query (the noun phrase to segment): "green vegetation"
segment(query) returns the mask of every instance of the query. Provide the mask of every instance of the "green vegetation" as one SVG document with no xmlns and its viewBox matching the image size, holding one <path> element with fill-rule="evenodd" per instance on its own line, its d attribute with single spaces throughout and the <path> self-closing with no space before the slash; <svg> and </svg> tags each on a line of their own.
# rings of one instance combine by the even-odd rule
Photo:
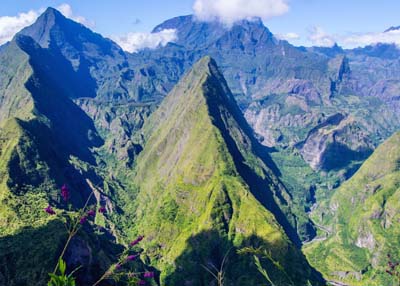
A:
<svg viewBox="0 0 400 286">
<path fill-rule="evenodd" d="M 99 278 L 99 270 L 113 269 L 113 262 L 133 238 L 144 233 L 142 260 L 160 271 L 162 285 L 252 285 L 268 283 L 272 285 L 310 285 L 320 285 L 321 278 L 309 265 L 299 248 L 301 241 L 309 241 L 316 234 L 315 241 L 304 246 L 309 262 L 329 279 L 342 280 L 351 285 L 390 285 L 396 278 L 385 272 L 387 252 L 399 260 L 398 241 L 399 162 L 398 134 L 381 146 L 353 177 L 336 191 L 341 183 L 351 177 L 376 146 L 400 126 L 397 114 L 398 66 L 377 57 L 370 57 L 350 51 L 329 54 L 317 49 L 296 48 L 284 41 L 278 41 L 259 21 L 243 21 L 227 32 L 226 27 L 196 22 L 191 16 L 175 18 L 164 24 L 179 28 L 178 44 L 132 54 L 124 53 L 115 43 L 64 17 L 56 10 L 50 8 L 31 26 L 26 28 L 0 49 L 0 285 L 45 285 L 67 237 L 62 220 L 47 216 L 43 209 L 50 203 L 56 211 L 68 210 L 77 216 L 93 188 L 94 194 L 91 203 L 97 207 L 106 206 L 107 213 L 98 214 L 93 224 L 88 225 L 72 239 L 65 256 L 67 270 L 83 265 L 76 273 L 77 285 L 91 284 Z M 207 53 L 217 58 L 233 94 L 214 61 L 207 57 L 199 61 L 163 100 L 184 72 Z M 62 201 L 57 190 L 65 183 L 71 186 L 72 197 L 70 206 Z M 136 283 L 137 277 L 120 278 L 122 283 Z M 63 265 L 59 276 L 66 281 L 68 272 Z M 251 124 L 259 139 L 255 139 L 247 121 Z"/>
<path fill-rule="evenodd" d="M 218 268 L 222 262 L 225 253 L 231 248 L 238 250 L 246 246 L 262 247 L 268 249 L 273 257 L 284 267 L 291 278 L 296 280 L 297 285 L 306 285 L 307 278 L 316 279 L 300 252 L 293 246 L 278 223 L 274 215 L 264 207 L 256 197 L 261 198 L 255 189 L 247 184 L 248 177 L 263 179 L 271 177 L 270 188 L 264 187 L 264 195 L 274 188 L 273 173 L 260 159 L 252 153 L 252 141 L 240 124 L 244 121 L 239 112 L 213 60 L 205 58 L 196 64 L 164 101 L 145 126 L 146 145 L 137 160 L 135 180 L 137 192 L 133 201 L 135 212 L 133 224 L 137 232 L 145 235 L 144 245 L 149 254 L 150 262 L 162 270 L 161 285 L 172 285 L 188 283 L 199 285 L 211 283 L 213 276 L 198 266 L 211 264 Z M 252 255 L 232 253 L 226 264 L 225 285 L 237 285 L 238 281 L 246 281 L 250 284 L 261 283 L 262 279 L 255 266 L 243 267 L 252 261 Z M 283 282 L 287 278 L 272 264 L 267 267 Z M 244 168 L 236 161 L 241 157 L 248 168 Z"/>
<path fill-rule="evenodd" d="M 313 214 L 315 221 L 331 229 L 332 234 L 325 240 L 319 241 L 306 246 L 305 251 L 311 264 L 322 272 L 329 279 L 345 281 L 351 285 L 389 285 L 394 278 L 385 272 L 387 265 L 387 254 L 391 255 L 397 261 L 400 257 L 397 245 L 400 232 L 397 222 L 400 218 L 399 213 L 400 179 L 399 167 L 400 153 L 400 133 L 397 133 L 381 145 L 362 166 L 356 174 L 339 188 L 328 202 L 321 204 Z"/>
</svg>

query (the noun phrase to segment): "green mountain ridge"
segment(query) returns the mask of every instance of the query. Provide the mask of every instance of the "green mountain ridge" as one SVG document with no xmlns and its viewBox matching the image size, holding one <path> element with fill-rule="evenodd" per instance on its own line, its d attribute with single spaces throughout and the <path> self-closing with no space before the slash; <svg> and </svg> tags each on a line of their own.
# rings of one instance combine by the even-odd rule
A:
<svg viewBox="0 0 400 286">
<path fill-rule="evenodd" d="M 262 283 L 263 279 L 251 264 L 251 256 L 236 254 L 236 250 L 247 246 L 264 248 L 270 251 L 272 258 L 280 263 L 286 270 L 269 269 L 268 261 L 264 261 L 269 272 L 281 283 L 295 283 L 295 285 L 305 285 L 307 279 L 314 280 L 312 272 L 299 251 L 284 232 L 291 236 L 296 235 L 276 201 L 287 195 L 269 166 L 253 153 L 254 141 L 242 127 L 245 121 L 214 61 L 206 57 L 199 61 L 166 98 L 144 126 L 146 141 L 144 149 L 137 159 L 135 169 L 135 179 L 137 191 L 134 201 L 135 216 L 134 220 L 135 228 L 146 237 L 146 243 L 162 272 L 162 285 L 175 285 L 185 283 L 193 285 L 213 285 L 215 279 L 198 266 L 211 263 L 219 267 L 226 252 L 232 247 L 226 268 L 226 285 L 245 285 Z M 246 273 L 238 272 L 235 267 L 246 267 Z M 194 249 L 189 254 L 185 253 L 190 249 Z"/>
<path fill-rule="evenodd" d="M 305 250 L 310 263 L 325 274 L 327 278 L 339 281 L 343 281 L 349 285 L 390 285 L 394 282 L 393 277 L 386 273 L 388 260 L 387 254 L 391 255 L 393 260 L 398 261 L 400 257 L 398 246 L 400 231 L 398 225 L 399 217 L 399 187 L 400 133 L 396 133 L 387 140 L 375 150 L 353 177 L 343 184 L 334 194 L 329 202 L 320 205 L 314 212 L 314 218 L 328 229 L 331 233 L 326 240 L 319 241 L 308 245 Z"/>
<path fill-rule="evenodd" d="M 71 202 L 73 207 L 82 206 L 90 192 L 85 179 L 90 179 L 97 183 L 100 176 L 84 166 L 96 166 L 96 158 L 93 149 L 103 144 L 91 120 L 68 96 L 74 87 L 61 84 L 62 72 L 67 83 L 72 79 L 68 76 L 74 73 L 62 59 L 54 55 L 52 50 L 42 48 L 32 38 L 19 34 L 4 49 L 0 56 L 2 72 L 1 77 L 0 159 L 0 200 L 2 207 L 0 211 L 0 235 L 1 239 L 0 260 L 0 285 L 26 285 L 32 283 L 36 285 L 45 285 L 48 278 L 47 274 L 55 264 L 56 257 L 66 236 L 65 229 L 60 220 L 52 220 L 43 210 L 49 203 L 58 208 L 68 207 L 61 202 L 58 189 L 62 184 L 67 183 L 71 190 Z M 71 245 L 72 250 L 84 241 L 84 246 L 79 249 L 97 251 L 99 257 L 92 258 L 89 263 L 85 256 L 75 257 L 71 266 L 84 265 L 97 265 L 97 270 L 88 267 L 86 272 L 78 274 L 78 280 L 86 284 L 97 276 L 98 269 L 105 269 L 119 246 L 113 245 L 113 240 L 106 240 L 93 234 L 93 230 L 89 230 L 87 234 L 80 235 Z M 24 251 L 35 257 L 30 262 Z M 99 252 L 100 246 L 105 248 L 105 252 Z"/>
<path fill-rule="evenodd" d="M 138 235 L 145 234 L 143 262 L 160 270 L 161 285 L 214 285 L 215 281 L 205 268 L 220 267 L 225 256 L 226 285 L 255 285 L 267 283 L 255 267 L 252 252 L 263 252 L 262 265 L 277 285 L 322 285 L 319 270 L 326 279 L 353 285 L 391 285 L 391 277 L 384 273 L 387 253 L 399 259 L 398 246 L 398 133 L 389 139 L 368 158 L 378 144 L 398 129 L 400 120 L 398 114 L 399 71 L 394 47 L 379 46 L 352 50 L 296 47 L 278 39 L 259 21 L 240 21 L 230 29 L 219 24 L 194 21 L 191 16 L 173 18 L 155 28 L 154 32 L 167 28 L 178 28 L 178 40 L 163 47 L 133 54 L 125 53 L 117 44 L 66 18 L 54 8 L 48 8 L 33 25 L 24 29 L 10 42 L 0 47 L 0 225 L 0 284 L 11 286 L 31 284 L 44 285 L 66 236 L 61 222 L 50 217 L 42 210 L 50 203 L 57 211 L 67 207 L 60 199 L 58 188 L 66 182 L 70 188 L 72 208 L 80 208 L 90 192 L 89 179 L 98 189 L 93 204 L 107 205 L 107 214 L 95 220 L 105 233 L 98 235 L 89 226 L 74 241 L 66 257 L 69 267 L 85 266 L 77 275 L 78 285 L 88 285 L 115 260 L 122 247 Z"/>
</svg>

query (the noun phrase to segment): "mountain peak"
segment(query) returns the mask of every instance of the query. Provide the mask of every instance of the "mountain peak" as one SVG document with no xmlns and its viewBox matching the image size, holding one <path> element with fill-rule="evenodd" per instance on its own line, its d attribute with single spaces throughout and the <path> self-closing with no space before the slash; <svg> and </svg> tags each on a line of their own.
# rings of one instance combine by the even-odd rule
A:
<svg viewBox="0 0 400 286">
<path fill-rule="evenodd" d="M 205 56 L 194 64 L 191 70 L 180 82 L 180 86 L 188 89 L 195 88 L 201 90 L 201 92 L 194 93 L 199 96 L 200 95 L 205 98 L 207 103 L 209 102 L 211 97 L 213 102 L 224 105 L 236 106 L 235 100 L 233 97 L 225 79 L 218 67 L 216 61 L 210 56 Z M 208 92 L 212 89 L 216 89 L 220 92 Z M 236 108 L 233 110 L 236 112 L 241 112 Z M 179 95 L 182 93 L 175 93 L 175 95 Z"/>
<path fill-rule="evenodd" d="M 217 65 L 214 59 L 210 56 L 205 56 L 199 60 L 193 67 L 194 70 L 209 71 L 211 74 L 212 70 L 218 69 Z"/>
<path fill-rule="evenodd" d="M 41 47 L 47 48 L 49 44 L 50 40 L 50 32 L 55 25 L 63 25 L 62 23 L 66 21 L 74 22 L 69 20 L 60 12 L 56 8 L 48 7 L 38 18 L 32 25 L 25 28 L 17 34 L 21 34 L 32 37 Z"/>
<path fill-rule="evenodd" d="M 60 11 L 59 12 L 56 8 L 50 7 L 49 7 L 40 15 L 42 16 L 49 15 L 56 16 L 60 16 L 64 18 L 65 18 Z"/>
<path fill-rule="evenodd" d="M 391 26 L 391 27 L 385 30 L 384 33 L 391 32 L 392 31 L 396 31 L 400 30 L 400 26 Z"/>
<path fill-rule="evenodd" d="M 312 276 L 289 237 L 290 233 L 287 220 L 274 199 L 273 193 L 281 190 L 278 182 L 269 168 L 269 164 L 261 159 L 253 148 L 254 139 L 249 132 L 244 119 L 232 96 L 230 91 L 214 60 L 207 55 L 197 62 L 169 94 L 145 124 L 144 128 L 146 141 L 135 166 L 135 179 L 139 192 L 134 202 L 137 206 L 138 219 L 135 223 L 139 232 L 148 237 L 155 237 L 153 242 L 166 246 L 159 250 L 166 263 L 176 265 L 178 270 L 173 273 L 163 265 L 167 285 L 177 285 L 189 280 L 206 281 L 205 286 L 211 283 L 202 270 L 198 271 L 197 265 L 214 257 L 211 248 L 202 248 L 210 242 L 202 240 L 195 248 L 208 249 L 199 255 L 188 255 L 183 252 L 185 243 L 190 243 L 190 237 L 208 236 L 210 232 L 219 234 L 212 239 L 219 245 L 233 244 L 233 239 L 239 243 L 234 246 L 238 249 L 245 245 L 247 241 L 258 241 L 260 246 L 269 247 L 272 253 L 278 253 L 279 249 L 285 249 L 286 254 L 282 256 L 281 265 L 290 265 L 294 261 L 286 260 L 287 255 L 294 258 L 300 264 L 299 271 L 306 271 L 297 274 L 289 273 L 298 277 Z M 256 273 L 254 267 L 250 267 L 245 277 L 249 285 L 261 284 L 262 280 L 251 273 Z M 158 213 L 169 213 L 165 206 L 172 206 L 174 214 L 167 219 L 163 219 Z M 231 272 L 226 278 L 237 282 L 237 273 Z M 180 269 L 194 269 L 192 273 L 188 274 Z M 238 260 L 245 263 L 246 259 L 243 255 Z M 305 285 L 305 281 L 299 281 L 299 285 Z"/>
<path fill-rule="evenodd" d="M 216 43 L 237 46 L 241 46 L 252 47 L 258 44 L 264 45 L 263 44 L 270 41 L 273 37 L 272 33 L 264 25 L 261 19 L 257 18 L 247 20 L 247 19 L 235 22 L 231 27 L 217 21 L 200 21 L 193 15 L 186 15 L 188 16 L 183 16 L 172 18 L 155 27 L 152 32 L 155 33 L 167 29 L 175 29 L 177 32 L 177 39 L 175 43 L 191 49 L 206 48 Z"/>
</svg>

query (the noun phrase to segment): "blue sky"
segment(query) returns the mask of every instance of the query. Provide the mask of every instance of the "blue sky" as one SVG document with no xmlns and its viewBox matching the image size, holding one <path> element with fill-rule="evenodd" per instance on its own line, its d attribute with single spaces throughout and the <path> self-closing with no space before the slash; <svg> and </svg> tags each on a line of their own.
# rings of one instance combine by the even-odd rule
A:
<svg viewBox="0 0 400 286">
<path fill-rule="evenodd" d="M 353 46 L 368 44 L 371 39 L 377 38 L 387 41 L 388 35 L 381 34 L 387 27 L 400 25 L 400 0 L 267 0 L 252 0 L 254 7 L 262 7 L 260 3 L 272 4 L 277 9 L 276 13 L 262 15 L 266 26 L 275 34 L 297 45 L 330 45 L 336 41 L 345 46 Z M 29 10 L 38 11 L 49 6 L 58 7 L 62 4 L 68 4 L 72 10 L 71 18 L 84 17 L 92 29 L 106 36 L 112 37 L 137 32 L 149 32 L 154 26 L 171 17 L 193 13 L 193 6 L 195 1 L 202 2 L 203 6 L 211 6 L 212 0 L 91 0 L 1 0 L 0 9 L 0 41 L 2 29 L 5 30 L 1 20 L 3 16 L 17 17 L 19 13 L 29 12 Z M 213 15 L 217 17 L 212 7 L 203 7 L 202 14 L 207 20 L 214 19 Z M 229 3 L 236 2 L 240 4 L 241 0 L 214 0 L 214 2 Z M 400 35 L 394 34 L 395 42 L 400 42 Z M 241 14 L 235 13 L 233 20 Z M 207 13 L 213 14 L 208 18 Z M 253 11 L 249 8 L 248 14 Z M 279 9 L 276 5 L 281 5 Z"/>
</svg>

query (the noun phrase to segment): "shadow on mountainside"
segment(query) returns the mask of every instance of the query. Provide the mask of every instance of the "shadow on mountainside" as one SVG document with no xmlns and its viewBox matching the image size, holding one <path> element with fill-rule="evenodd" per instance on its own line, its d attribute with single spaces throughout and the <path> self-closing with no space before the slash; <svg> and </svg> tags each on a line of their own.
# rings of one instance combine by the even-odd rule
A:
<svg viewBox="0 0 400 286">
<path fill-rule="evenodd" d="M 48 273 L 53 271 L 60 253 L 67 239 L 67 235 L 64 224 L 57 220 L 53 220 L 42 226 L 36 228 L 32 227 L 27 227 L 23 228 L 16 233 L 5 237 L 0 237 L 0 285 L 15 286 L 29 285 L 42 286 L 46 285 L 49 278 Z M 77 285 L 81 286 L 92 285 L 106 270 L 113 263 L 117 261 L 117 255 L 121 253 L 124 248 L 114 242 L 113 238 L 106 233 L 100 235 L 95 233 L 89 224 L 86 224 L 73 239 L 70 244 L 64 257 L 67 263 L 67 273 L 78 267 L 83 266 L 75 274 Z M 139 271 L 143 271 L 143 266 L 140 262 L 135 262 L 135 266 Z M 107 281 L 99 285 L 116 285 L 111 281 Z"/>
<path fill-rule="evenodd" d="M 209 88 L 212 94 L 227 94 L 231 98 L 227 98 L 228 104 L 220 101 L 225 99 L 220 96 L 208 96 L 207 99 L 210 113 L 213 119 L 213 124 L 220 130 L 234 161 L 236 168 L 249 187 L 256 199 L 274 215 L 279 224 L 283 227 L 286 233 L 296 246 L 301 247 L 301 241 L 294 226 L 288 221 L 288 216 L 294 216 L 290 212 L 285 214 L 275 199 L 276 196 L 280 201 L 281 205 L 286 205 L 289 203 L 283 199 L 281 192 L 284 192 L 283 186 L 277 178 L 281 173 L 269 155 L 270 149 L 261 145 L 254 137 L 252 130 L 245 120 L 228 89 L 224 90 L 227 86 L 225 80 L 221 78 L 210 77 L 209 82 L 205 82 L 205 88 Z M 227 125 L 224 112 L 219 109 L 220 106 L 228 106 L 229 112 L 249 139 L 251 147 L 251 152 L 261 159 L 270 170 L 263 169 L 265 178 L 260 177 L 248 164 L 231 133 Z M 217 80 L 225 84 L 220 85 Z M 221 87 L 221 89 L 214 87 Z"/>
<path fill-rule="evenodd" d="M 11 176 L 8 185 L 15 194 L 23 194 L 25 189 L 20 186 L 36 188 L 53 180 L 60 186 L 64 183 L 68 183 L 75 195 L 73 200 L 74 206 L 81 206 L 89 194 L 89 188 L 85 180 L 87 178 L 96 183 L 100 180 L 90 168 L 82 173 L 70 161 L 73 156 L 80 161 L 96 167 L 96 159 L 92 150 L 103 145 L 104 141 L 98 134 L 91 118 L 72 101 L 70 97 L 87 96 L 94 96 L 96 87 L 94 81 L 88 74 L 87 68 L 83 62 L 78 70 L 74 70 L 70 62 L 61 55 L 59 50 L 43 49 L 28 36 L 19 35 L 16 40 L 18 44 L 29 56 L 29 60 L 33 70 L 33 74 L 25 84 L 26 88 L 31 92 L 34 102 L 33 112 L 37 117 L 28 121 L 16 120 L 24 131 L 24 135 L 18 143 L 19 150 L 14 150 L 9 166 Z M 40 165 L 48 167 L 39 169 L 35 167 Z"/>
<path fill-rule="evenodd" d="M 257 269 L 252 252 L 237 251 L 246 247 L 265 250 L 271 253 L 271 260 L 260 254 L 256 254 L 260 259 L 263 268 L 265 269 L 275 285 L 279 286 L 296 285 L 296 286 L 307 285 L 308 280 L 314 285 L 324 285 L 322 276 L 309 266 L 303 254 L 294 247 L 287 249 L 280 249 L 275 245 L 271 245 L 267 242 L 256 236 L 252 236 L 244 240 L 239 247 L 235 247 L 225 234 L 222 234 L 217 231 L 206 231 L 191 237 L 187 242 L 186 249 L 174 262 L 175 269 L 164 280 L 162 285 L 218 286 L 216 279 L 209 271 L 217 275 L 216 269 L 223 268 L 224 280 L 223 285 L 227 286 L 264 285 L 268 284 L 267 280 L 263 277 Z M 274 262 L 278 262 L 283 267 L 278 267 Z M 225 257 L 226 257 L 224 265 L 222 266 Z"/>
</svg>

